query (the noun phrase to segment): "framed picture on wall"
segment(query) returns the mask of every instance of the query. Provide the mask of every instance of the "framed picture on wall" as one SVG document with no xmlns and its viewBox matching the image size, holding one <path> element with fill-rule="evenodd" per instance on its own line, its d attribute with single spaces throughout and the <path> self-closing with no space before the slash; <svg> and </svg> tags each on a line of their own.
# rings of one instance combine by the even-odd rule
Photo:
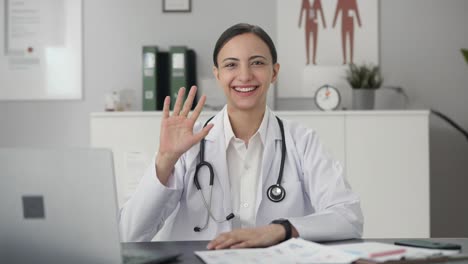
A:
<svg viewBox="0 0 468 264">
<path fill-rule="evenodd" d="M 82 100 L 82 87 L 82 0 L 73 1 L 61 0 L 4 0 L 4 9 L 0 11 L 5 19 L 0 19 L 0 100 Z"/>
<path fill-rule="evenodd" d="M 191 0 L 163 0 L 163 12 L 191 12 Z"/>
</svg>

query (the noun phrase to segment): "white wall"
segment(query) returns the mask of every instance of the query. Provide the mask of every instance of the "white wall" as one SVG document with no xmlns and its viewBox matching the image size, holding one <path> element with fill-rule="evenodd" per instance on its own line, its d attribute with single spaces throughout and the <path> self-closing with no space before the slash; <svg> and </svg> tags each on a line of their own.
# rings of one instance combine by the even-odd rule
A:
<svg viewBox="0 0 468 264">
<path fill-rule="evenodd" d="M 235 23 L 244 21 L 262 26 L 275 40 L 276 36 L 276 4 L 270 0 L 192 0 L 192 12 L 188 14 L 163 14 L 161 0 L 102 0 L 96 1 L 84 0 L 84 101 L 12 102 L 0 102 L 0 146 L 89 146 L 89 113 L 103 110 L 104 93 L 113 89 L 137 89 L 137 109 L 140 105 L 141 74 L 140 69 L 141 45 L 156 44 L 166 49 L 171 44 L 187 44 L 198 53 L 198 78 L 211 77 L 211 55 L 215 40 L 225 28 Z M 381 0 L 380 10 L 381 62 L 387 84 L 399 85 L 406 89 L 410 96 L 418 104 L 436 108 L 458 121 L 463 127 L 468 128 L 468 68 L 459 51 L 463 47 L 468 48 L 468 17 L 465 13 L 468 9 L 468 0 Z M 468 236 L 468 195 L 464 190 L 468 184 L 468 143 L 452 129 L 436 118 L 431 118 L 431 170 L 432 236 Z M 312 99 L 279 99 L 278 103 L 279 109 L 314 109 Z"/>
<path fill-rule="evenodd" d="M 435 108 L 451 117 L 468 130 L 468 67 L 461 54 L 460 48 L 468 48 L 468 1 L 464 0 L 383 0 L 381 7 L 381 59 L 383 72 L 387 83 L 398 84 L 405 88 L 418 107 Z M 444 122 L 434 116 L 431 120 L 430 136 L 431 186 L 431 207 L 432 235 L 449 237 L 454 236 L 468 236 L 468 194 L 466 190 L 468 186 L 468 141 Z"/>
</svg>

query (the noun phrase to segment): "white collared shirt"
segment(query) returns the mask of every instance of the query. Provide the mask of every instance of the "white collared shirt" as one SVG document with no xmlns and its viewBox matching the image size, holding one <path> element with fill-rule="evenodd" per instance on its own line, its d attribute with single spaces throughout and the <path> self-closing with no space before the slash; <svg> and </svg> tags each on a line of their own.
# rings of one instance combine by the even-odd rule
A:
<svg viewBox="0 0 468 264">
<path fill-rule="evenodd" d="M 233 228 L 256 227 L 256 200 L 259 180 L 261 173 L 264 144 L 264 140 L 266 137 L 266 131 L 268 120 L 268 110 L 265 111 L 263 119 L 258 131 L 248 140 L 248 145 L 241 139 L 235 137 L 228 115 L 227 110 L 224 110 L 224 125 L 226 152 L 228 171 L 228 176 L 230 183 L 231 197 L 233 212 L 236 217 L 233 220 Z"/>
</svg>

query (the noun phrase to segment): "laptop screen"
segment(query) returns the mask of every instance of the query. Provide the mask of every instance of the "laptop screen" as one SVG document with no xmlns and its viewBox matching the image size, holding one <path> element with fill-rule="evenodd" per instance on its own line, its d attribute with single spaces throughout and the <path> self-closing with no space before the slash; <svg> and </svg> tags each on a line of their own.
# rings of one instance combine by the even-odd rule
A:
<svg viewBox="0 0 468 264">
<path fill-rule="evenodd" d="M 121 262 L 121 248 L 119 238 L 117 218 L 118 213 L 116 200 L 112 153 L 108 150 L 88 149 L 23 149 L 5 148 L 0 150 L 0 172 L 1 176 L 0 193 L 0 243 L 2 256 L 7 256 L 7 263 L 117 263 Z"/>
</svg>

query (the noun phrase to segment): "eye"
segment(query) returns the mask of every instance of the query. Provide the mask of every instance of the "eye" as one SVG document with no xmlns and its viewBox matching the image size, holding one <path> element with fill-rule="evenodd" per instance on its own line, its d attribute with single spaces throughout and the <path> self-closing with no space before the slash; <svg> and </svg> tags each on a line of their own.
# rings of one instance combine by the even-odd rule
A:
<svg viewBox="0 0 468 264">
<path fill-rule="evenodd" d="M 264 62 L 259 60 L 256 60 L 252 62 L 252 65 L 264 65 L 265 63 Z"/>
<path fill-rule="evenodd" d="M 228 68 L 232 68 L 236 66 L 236 64 L 232 62 L 224 64 L 224 66 L 222 67 Z"/>
</svg>

